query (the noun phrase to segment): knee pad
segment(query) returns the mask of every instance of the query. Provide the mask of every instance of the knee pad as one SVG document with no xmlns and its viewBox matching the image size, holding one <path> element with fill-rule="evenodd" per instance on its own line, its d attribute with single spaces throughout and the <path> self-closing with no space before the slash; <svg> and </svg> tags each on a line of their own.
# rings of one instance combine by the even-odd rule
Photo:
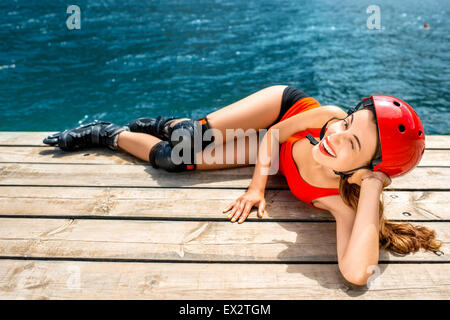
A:
<svg viewBox="0 0 450 320">
<path fill-rule="evenodd" d="M 172 152 L 173 148 L 170 145 L 168 141 L 161 141 L 153 146 L 149 154 L 149 161 L 154 169 L 159 168 L 164 169 L 169 172 L 180 172 L 190 170 L 195 170 L 196 166 L 193 159 L 195 158 L 192 152 L 191 160 L 191 164 L 184 164 L 183 162 L 179 164 L 175 164 L 172 160 Z"/>
<path fill-rule="evenodd" d="M 174 147 L 179 143 L 180 143 L 184 140 L 190 141 L 190 145 L 192 150 L 194 149 L 195 138 L 197 141 L 201 141 L 201 149 L 202 151 L 210 144 L 214 142 L 214 137 L 213 135 L 211 141 L 203 141 L 204 134 L 207 130 L 211 128 L 208 121 L 206 115 L 205 117 L 197 120 L 184 120 L 169 128 L 169 142 L 172 147 Z M 177 136 L 173 135 L 173 132 L 177 130 Z"/>
</svg>

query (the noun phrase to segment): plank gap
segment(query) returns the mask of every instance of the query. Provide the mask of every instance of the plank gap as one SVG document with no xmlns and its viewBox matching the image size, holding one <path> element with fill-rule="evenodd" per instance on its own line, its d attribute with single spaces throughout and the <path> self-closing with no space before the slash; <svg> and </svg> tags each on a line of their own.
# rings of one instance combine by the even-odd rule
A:
<svg viewBox="0 0 450 320">
<path fill-rule="evenodd" d="M 54 257 L 32 257 L 0 256 L 0 260 L 15 260 L 38 261 L 64 261 L 83 262 L 128 263 L 155 263 L 188 264 L 253 264 L 300 265 L 337 265 L 338 261 L 313 261 L 315 260 L 307 261 L 274 261 L 268 260 L 264 261 L 250 260 L 241 260 L 237 261 L 223 260 L 216 260 L 212 261 L 202 260 L 186 260 L 154 259 L 135 259 L 89 258 Z M 413 261 L 389 260 L 380 260 L 378 264 L 384 264 L 388 265 L 393 264 L 450 264 L 450 261 L 426 260 Z"/>
<path fill-rule="evenodd" d="M 195 222 L 221 222 L 232 223 L 226 218 L 202 218 L 166 217 L 163 216 L 159 217 L 124 216 L 99 216 L 95 215 L 85 216 L 76 216 L 70 215 L 64 216 L 42 215 L 10 215 L 0 214 L 0 218 L 27 219 L 60 219 L 67 220 L 65 219 L 80 220 L 108 220 L 131 221 L 156 221 Z M 335 222 L 335 219 L 316 219 L 318 220 L 310 219 L 279 219 L 273 218 L 269 219 L 248 217 L 244 223 L 260 223 L 277 222 L 284 223 L 288 222 L 297 223 L 326 223 Z M 421 219 L 389 219 L 390 222 L 405 223 L 413 222 L 416 223 L 426 223 L 430 222 L 437 223 L 443 223 L 450 222 L 450 219 L 431 220 Z M 235 224 L 239 224 L 236 221 Z"/>
</svg>

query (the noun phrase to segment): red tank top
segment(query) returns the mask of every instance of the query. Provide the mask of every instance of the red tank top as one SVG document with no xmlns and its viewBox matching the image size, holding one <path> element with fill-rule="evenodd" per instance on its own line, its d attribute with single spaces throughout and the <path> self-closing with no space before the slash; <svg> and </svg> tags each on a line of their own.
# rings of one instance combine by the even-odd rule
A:
<svg viewBox="0 0 450 320">
<path fill-rule="evenodd" d="M 279 165 L 280 171 L 286 178 L 289 187 L 292 193 L 300 200 L 308 204 L 317 209 L 323 210 L 323 209 L 316 207 L 312 204 L 312 201 L 318 198 L 331 195 L 339 195 L 339 188 L 321 188 L 310 185 L 302 178 L 292 156 L 292 147 L 295 142 L 306 137 L 307 134 L 310 134 L 317 138 L 320 134 L 320 128 L 311 128 L 306 130 L 298 132 L 288 138 L 288 140 L 281 145 L 279 156 Z M 319 107 L 321 106 L 313 97 L 305 97 L 296 102 L 285 114 L 280 121 L 282 121 L 304 111 Z"/>
</svg>

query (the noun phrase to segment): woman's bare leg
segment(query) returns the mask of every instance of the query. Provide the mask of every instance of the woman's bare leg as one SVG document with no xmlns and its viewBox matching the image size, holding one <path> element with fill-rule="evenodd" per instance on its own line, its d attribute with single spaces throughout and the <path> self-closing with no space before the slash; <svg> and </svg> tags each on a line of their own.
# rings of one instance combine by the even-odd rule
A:
<svg viewBox="0 0 450 320">
<path fill-rule="evenodd" d="M 118 147 L 123 150 L 144 161 L 149 162 L 149 154 L 152 147 L 156 144 L 161 141 L 160 139 L 148 134 L 143 133 L 131 132 L 127 131 L 123 131 L 119 133 L 118 140 Z"/>
<path fill-rule="evenodd" d="M 226 138 L 226 129 L 241 129 L 245 131 L 249 129 L 253 129 L 257 131 L 268 127 L 277 119 L 280 112 L 282 95 L 286 85 L 277 85 L 262 89 L 234 103 L 209 114 L 207 116 L 211 128 L 220 130 L 224 139 Z M 209 170 L 247 166 L 255 163 L 257 152 L 259 145 L 258 140 L 256 145 L 251 144 L 248 137 L 243 137 L 239 138 L 235 138 L 226 145 L 226 140 L 221 143 L 220 139 L 215 139 L 215 149 L 209 153 L 205 152 L 196 154 L 197 166 L 197 170 Z M 149 152 L 154 145 L 161 141 L 160 139 L 148 134 L 134 132 L 124 131 L 119 134 L 118 141 L 119 148 L 131 154 L 144 161 L 149 161 Z M 215 157 L 217 152 L 220 154 L 219 147 L 222 152 L 222 163 L 213 163 L 209 164 L 211 157 Z M 184 120 L 185 118 L 173 122 L 169 125 L 173 126 L 177 123 Z M 231 152 L 235 153 L 232 158 L 226 154 Z M 244 156 L 244 150 L 245 152 L 245 158 L 238 158 L 238 155 Z M 245 145 L 245 150 L 241 148 Z M 235 160 L 230 162 L 230 158 Z"/>
<path fill-rule="evenodd" d="M 196 157 L 197 161 L 196 170 L 211 170 L 233 168 L 254 165 L 256 162 L 259 148 L 259 144 L 258 140 L 251 142 L 247 136 L 234 139 L 234 142 L 228 140 L 223 144 L 216 145 L 210 154 L 206 149 L 202 153 L 198 153 Z"/>
<path fill-rule="evenodd" d="M 246 130 L 252 128 L 256 130 L 266 128 L 272 124 L 277 119 L 281 109 L 282 95 L 286 85 L 275 85 L 262 89 L 234 103 L 224 107 L 207 115 L 208 120 L 211 128 L 220 130 L 224 139 L 226 136 L 226 129 L 240 129 Z M 185 119 L 179 119 L 169 124 L 172 126 Z M 216 138 L 216 143 L 219 142 Z"/>
<path fill-rule="evenodd" d="M 205 151 L 196 155 L 197 170 L 210 170 L 239 167 L 251 165 L 255 163 L 258 152 L 259 144 L 251 144 L 248 137 L 241 137 L 243 138 L 235 139 L 233 144 L 230 143 L 217 145 L 210 153 Z M 118 145 L 120 149 L 144 161 L 149 162 L 149 155 L 151 148 L 161 140 L 149 134 L 124 131 L 119 134 L 118 141 Z M 219 163 L 208 164 L 206 161 L 212 162 L 216 156 Z M 245 153 L 239 154 L 244 147 Z M 233 159 L 231 161 L 227 157 Z"/>
<path fill-rule="evenodd" d="M 260 137 L 256 142 L 252 141 L 247 137 L 234 138 L 233 140 L 226 140 L 226 129 L 241 129 L 245 131 L 253 128 L 256 132 L 260 129 L 264 129 L 268 127 L 278 118 L 281 108 L 282 96 L 286 85 L 277 85 L 262 89 L 234 103 L 209 114 L 207 116 L 211 129 L 219 129 L 224 139 L 221 145 L 219 140 L 215 138 L 215 148 L 211 155 L 207 154 L 197 155 L 197 159 L 202 156 L 202 162 L 197 164 L 197 170 L 210 170 L 255 165 L 258 152 Z M 213 163 L 209 164 L 206 160 L 215 157 L 215 153 L 218 152 L 220 147 L 223 158 L 222 163 Z M 243 162 L 241 156 L 238 160 L 238 155 L 243 156 L 245 155 L 245 159 Z M 235 160 L 232 162 L 225 160 L 230 158 Z M 230 157 L 230 151 L 235 155 Z"/>
</svg>

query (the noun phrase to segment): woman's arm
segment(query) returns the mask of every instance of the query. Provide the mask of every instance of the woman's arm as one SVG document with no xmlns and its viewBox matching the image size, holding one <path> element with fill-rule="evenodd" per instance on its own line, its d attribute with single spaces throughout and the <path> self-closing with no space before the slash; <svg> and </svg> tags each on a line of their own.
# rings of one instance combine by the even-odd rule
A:
<svg viewBox="0 0 450 320">
<path fill-rule="evenodd" d="M 351 282 L 358 285 L 365 285 L 372 274 L 374 266 L 378 265 L 379 253 L 379 201 L 383 186 L 382 181 L 372 177 L 367 177 L 361 183 L 361 187 L 360 196 L 351 234 L 339 264 L 340 271 L 346 279 Z"/>
<path fill-rule="evenodd" d="M 232 222 L 234 222 L 238 219 L 241 224 L 248 216 L 253 206 L 258 206 L 258 214 L 261 219 L 265 208 L 265 201 L 264 197 L 265 189 L 272 161 L 271 158 L 271 146 L 278 148 L 277 137 L 273 135 L 273 131 L 269 129 L 264 136 L 259 147 L 257 160 L 252 180 L 246 193 L 230 204 L 223 212 L 231 211 L 228 215 Z"/>
<path fill-rule="evenodd" d="M 260 144 L 256 163 L 249 189 L 264 192 L 267 182 L 270 168 L 272 164 L 272 148 L 279 148 L 279 143 L 277 133 L 277 131 L 270 128 L 266 133 L 263 138 Z M 279 130 L 278 133 L 279 136 Z"/>
<path fill-rule="evenodd" d="M 269 129 L 279 129 L 279 143 L 281 144 L 288 140 L 289 137 L 298 132 L 305 130 L 309 128 L 321 128 L 329 119 L 333 117 L 344 118 L 347 116 L 346 112 L 340 108 L 336 106 L 323 106 L 304 111 L 289 118 L 275 124 Z"/>
</svg>

